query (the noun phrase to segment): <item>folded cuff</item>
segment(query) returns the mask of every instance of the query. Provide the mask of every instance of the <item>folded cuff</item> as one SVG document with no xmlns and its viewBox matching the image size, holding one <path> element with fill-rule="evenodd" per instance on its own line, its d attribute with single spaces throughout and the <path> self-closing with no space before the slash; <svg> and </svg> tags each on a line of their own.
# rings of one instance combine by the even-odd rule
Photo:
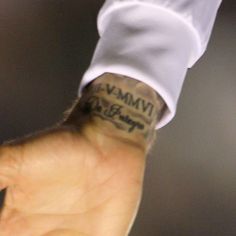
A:
<svg viewBox="0 0 236 236">
<path fill-rule="evenodd" d="M 79 97 L 84 87 L 90 82 L 106 72 L 121 74 L 143 82 L 151 87 L 162 97 L 168 107 L 161 119 L 157 124 L 157 128 L 161 128 L 172 120 L 175 115 L 178 100 L 187 70 L 193 63 L 199 53 L 198 41 L 194 32 L 177 14 L 172 14 L 170 11 L 160 7 L 151 7 L 150 4 L 135 4 L 119 3 L 112 7 L 98 16 L 98 26 L 100 37 L 90 65 L 88 69 L 83 76 L 79 91 Z"/>
</svg>

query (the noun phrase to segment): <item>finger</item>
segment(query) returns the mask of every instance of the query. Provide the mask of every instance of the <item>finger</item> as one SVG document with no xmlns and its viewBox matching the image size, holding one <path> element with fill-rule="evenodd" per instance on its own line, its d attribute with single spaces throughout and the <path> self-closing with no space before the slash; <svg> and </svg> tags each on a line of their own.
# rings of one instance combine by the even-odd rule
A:
<svg viewBox="0 0 236 236">
<path fill-rule="evenodd" d="M 14 183 L 16 176 L 17 170 L 19 169 L 19 165 L 16 156 L 16 152 L 13 147 L 0 146 L 0 191 L 6 188 Z"/>
</svg>

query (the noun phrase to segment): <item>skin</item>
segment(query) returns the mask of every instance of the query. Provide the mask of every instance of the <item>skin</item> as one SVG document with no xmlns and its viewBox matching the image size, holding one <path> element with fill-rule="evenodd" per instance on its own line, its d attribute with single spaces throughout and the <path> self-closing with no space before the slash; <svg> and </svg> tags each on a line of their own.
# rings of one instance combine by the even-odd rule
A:
<svg viewBox="0 0 236 236">
<path fill-rule="evenodd" d="M 151 88 L 139 81 L 119 75 L 111 74 L 104 74 L 87 87 L 86 87 L 80 100 L 76 100 L 74 104 L 66 113 L 65 119 L 53 127 L 26 137 L 3 144 L 0 148 L 0 189 L 6 189 L 6 195 L 0 217 L 0 236 L 112 236 L 124 236 L 128 234 L 136 216 L 141 197 L 146 156 L 155 137 L 155 126 L 165 107 L 163 101 Z"/>
</svg>

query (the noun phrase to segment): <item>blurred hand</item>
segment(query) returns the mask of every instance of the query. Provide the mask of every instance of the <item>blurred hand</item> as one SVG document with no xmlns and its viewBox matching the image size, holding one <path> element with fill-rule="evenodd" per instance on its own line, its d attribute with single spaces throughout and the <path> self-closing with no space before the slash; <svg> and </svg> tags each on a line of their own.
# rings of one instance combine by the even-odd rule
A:
<svg viewBox="0 0 236 236">
<path fill-rule="evenodd" d="M 84 135 L 62 128 L 44 132 L 15 144 L 7 145 L 0 148 L 0 181 L 1 189 L 7 188 L 5 201 L 2 211 L 0 225 L 0 236 L 23 236 L 82 235 L 116 236 L 126 235 L 135 215 L 140 198 L 145 160 L 145 154 L 140 150 L 122 142 L 115 141 L 105 136 L 101 133 L 89 130 Z M 100 140 L 100 144 L 89 140 Z"/>
<path fill-rule="evenodd" d="M 59 125 L 31 136 L 0 146 L 0 189 L 6 189 L 6 195 L 0 218 L 0 236 L 127 236 L 136 215 L 141 196 L 146 155 L 155 137 L 155 125 L 164 107 L 164 103 L 151 88 L 141 82 L 123 76 L 111 74 L 104 74 L 86 88 L 80 100 L 76 102 L 69 112 L 67 118 Z"/>
</svg>

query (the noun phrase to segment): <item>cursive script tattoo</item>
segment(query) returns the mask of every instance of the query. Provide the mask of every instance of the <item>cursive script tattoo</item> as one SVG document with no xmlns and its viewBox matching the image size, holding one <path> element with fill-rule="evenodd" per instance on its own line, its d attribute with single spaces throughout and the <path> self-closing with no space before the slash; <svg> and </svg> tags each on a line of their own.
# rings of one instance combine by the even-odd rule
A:
<svg viewBox="0 0 236 236">
<path fill-rule="evenodd" d="M 112 103 L 105 107 L 101 104 L 104 104 L 103 98 L 100 98 L 96 96 L 91 96 L 85 104 L 85 108 L 86 110 L 90 110 L 90 112 L 96 116 L 98 116 L 108 120 L 113 123 L 117 126 L 122 127 L 122 126 L 121 122 L 129 126 L 128 131 L 128 132 L 132 132 L 136 129 L 143 130 L 144 128 L 144 124 L 139 121 L 132 118 L 128 115 L 123 112 L 123 107 L 122 105 L 114 104 Z M 108 101 L 105 102 L 109 103 Z"/>
</svg>

